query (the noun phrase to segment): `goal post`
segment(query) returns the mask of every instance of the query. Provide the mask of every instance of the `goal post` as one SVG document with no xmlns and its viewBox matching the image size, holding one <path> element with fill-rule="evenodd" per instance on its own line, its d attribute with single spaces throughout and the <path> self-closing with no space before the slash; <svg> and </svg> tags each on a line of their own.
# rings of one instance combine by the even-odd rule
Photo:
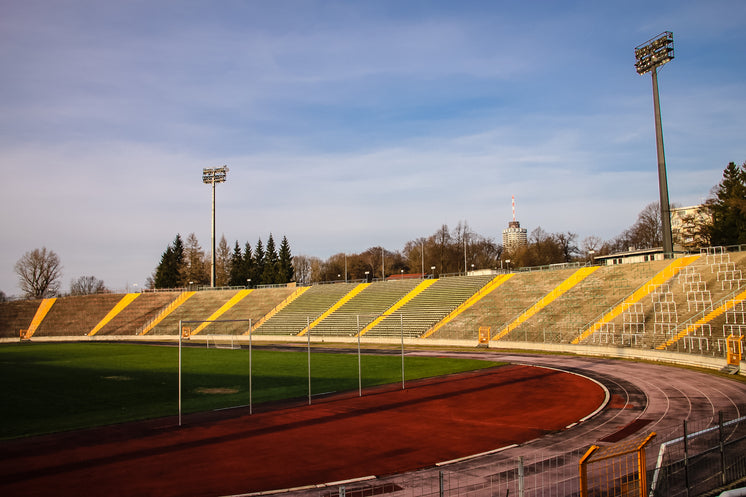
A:
<svg viewBox="0 0 746 497">
<path fill-rule="evenodd" d="M 179 320 L 178 331 L 178 426 L 182 425 L 185 396 L 188 395 L 193 408 L 209 410 L 248 407 L 250 415 L 252 411 L 252 348 L 251 319 L 237 319 L 233 320 Z M 223 349 L 219 351 L 208 352 L 204 349 Z M 248 392 L 248 405 L 244 398 Z M 232 353 L 224 351 L 231 350 L 238 352 Z"/>
</svg>

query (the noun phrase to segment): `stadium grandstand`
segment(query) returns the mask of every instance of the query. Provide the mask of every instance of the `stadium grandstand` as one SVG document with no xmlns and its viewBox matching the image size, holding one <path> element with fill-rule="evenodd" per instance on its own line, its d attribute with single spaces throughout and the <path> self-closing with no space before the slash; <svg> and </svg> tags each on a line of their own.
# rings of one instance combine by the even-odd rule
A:
<svg viewBox="0 0 746 497">
<path fill-rule="evenodd" d="M 470 346 L 478 345 L 480 328 L 488 331 L 488 340 L 482 339 L 488 347 L 575 352 L 580 354 L 634 357 L 701 365 L 712 368 L 726 366 L 729 339 L 739 351 L 746 333 L 746 252 L 716 247 L 670 259 L 609 266 L 564 265 L 511 272 L 495 271 L 491 274 L 442 276 L 438 278 L 399 278 L 370 282 L 340 282 L 302 287 L 288 286 L 251 289 L 236 288 L 194 291 L 179 290 L 63 297 L 32 301 L 13 301 L 0 304 L 0 339 L 64 340 L 171 339 L 177 337 L 179 321 L 251 320 L 251 330 L 209 326 L 209 322 L 190 332 L 194 339 L 220 333 L 255 336 L 259 339 L 348 341 L 365 340 Z"/>
</svg>

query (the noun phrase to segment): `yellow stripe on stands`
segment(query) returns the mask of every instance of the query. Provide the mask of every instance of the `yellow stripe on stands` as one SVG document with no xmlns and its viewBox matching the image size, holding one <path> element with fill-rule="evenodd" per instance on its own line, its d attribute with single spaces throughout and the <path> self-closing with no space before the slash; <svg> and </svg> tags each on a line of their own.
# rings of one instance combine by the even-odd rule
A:
<svg viewBox="0 0 746 497">
<path fill-rule="evenodd" d="M 368 287 L 372 283 L 361 283 L 357 285 L 341 299 L 335 303 L 332 307 L 323 313 L 300 332 L 299 332 L 297 336 L 304 336 L 308 331 L 316 326 L 327 317 L 357 295 L 363 290 Z"/>
<path fill-rule="evenodd" d="M 216 311 L 204 322 L 191 332 L 191 335 L 196 335 L 202 331 L 213 321 L 217 320 L 222 315 L 248 295 L 254 290 L 252 289 L 244 289 L 237 292 L 229 301 L 224 304 Z"/>
<path fill-rule="evenodd" d="M 427 338 L 433 334 L 439 329 L 494 290 L 512 277 L 516 273 L 510 273 L 498 276 L 489 282 L 478 292 L 473 295 L 445 317 L 424 334 L 421 338 Z"/>
<path fill-rule="evenodd" d="M 361 336 L 369 331 L 376 326 L 387 317 L 397 311 L 416 296 L 424 291 L 438 280 L 436 279 L 427 279 L 429 280 L 424 280 L 412 290 L 380 316 L 374 320 L 355 336 Z"/>
<path fill-rule="evenodd" d="M 699 328 L 704 325 L 733 308 L 736 302 L 740 302 L 746 299 L 746 290 L 734 298 L 729 300 L 689 326 L 663 344 L 656 347 L 659 350 L 663 350 L 677 341 L 694 332 Z"/>
<path fill-rule="evenodd" d="M 46 298 L 48 299 L 43 299 L 36 311 L 35 315 L 30 324 L 26 334 L 25 338 L 30 338 L 36 331 L 57 299 L 55 298 Z"/>
<path fill-rule="evenodd" d="M 587 267 L 579 269 L 550 292 L 529 308 L 517 318 L 498 332 L 492 339 L 499 340 L 525 322 L 558 298 L 582 281 L 599 268 L 600 267 Z"/>
<path fill-rule="evenodd" d="M 110 310 L 107 314 L 88 334 L 88 336 L 93 336 L 99 331 L 109 322 L 141 294 L 139 293 L 129 293 L 124 295 L 120 301 L 116 304 L 114 308 Z"/>
<path fill-rule="evenodd" d="M 247 335 L 254 331 L 292 302 L 301 295 L 312 287 L 306 287 L 301 287 L 296 290 L 289 296 L 257 321 L 257 323 L 252 325 L 251 330 L 242 334 Z"/>
<path fill-rule="evenodd" d="M 175 300 L 151 322 L 140 332 L 140 335 L 145 335 L 154 328 L 164 319 L 196 293 L 195 291 L 186 291 L 181 293 L 177 299 Z M 181 333 L 181 329 L 177 332 Z"/>
<path fill-rule="evenodd" d="M 654 290 L 680 272 L 682 268 L 697 260 L 700 255 L 677 258 L 645 284 L 639 288 L 631 295 L 625 299 L 618 305 L 612 309 L 580 335 L 571 341 L 572 344 L 577 344 L 599 330 L 604 325 L 609 323 L 621 314 L 630 305 L 639 301 L 654 291 Z"/>
</svg>

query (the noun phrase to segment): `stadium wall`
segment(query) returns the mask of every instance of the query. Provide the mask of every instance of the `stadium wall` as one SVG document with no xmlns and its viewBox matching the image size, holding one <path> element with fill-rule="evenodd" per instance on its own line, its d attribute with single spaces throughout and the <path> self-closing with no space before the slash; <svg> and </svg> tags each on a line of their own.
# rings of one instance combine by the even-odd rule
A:
<svg viewBox="0 0 746 497">
<path fill-rule="evenodd" d="M 543 353 L 576 355 L 590 357 L 644 361 L 713 370 L 719 370 L 725 366 L 725 361 L 721 358 L 708 357 L 691 354 L 623 347 L 608 347 L 593 345 L 578 345 L 547 343 L 536 343 L 512 341 L 491 341 L 487 347 L 491 350 L 525 353 Z M 61 336 L 34 337 L 34 342 L 92 341 L 162 343 L 176 342 L 178 337 L 171 335 L 148 335 L 139 337 L 125 336 L 94 336 L 77 339 Z M 430 348 L 469 349 L 478 348 L 473 340 L 405 338 L 403 342 L 404 348 L 410 351 L 417 348 L 425 350 Z M 256 335 L 252 337 L 253 344 L 284 344 L 302 346 L 307 345 L 309 340 L 308 336 L 268 336 Z M 311 336 L 311 345 L 317 347 L 321 345 L 357 347 L 357 337 L 315 337 Z M 384 337 L 364 337 L 360 343 L 363 348 L 371 346 L 397 348 L 402 345 L 402 341 Z M 208 336 L 198 336 L 190 338 L 191 343 L 201 344 L 205 342 Z M 739 376 L 746 376 L 746 361 L 741 361 Z M 0 338 L 0 343 L 17 343 L 19 339 Z M 242 336 L 239 341 L 245 345 L 249 342 L 249 336 Z"/>
</svg>

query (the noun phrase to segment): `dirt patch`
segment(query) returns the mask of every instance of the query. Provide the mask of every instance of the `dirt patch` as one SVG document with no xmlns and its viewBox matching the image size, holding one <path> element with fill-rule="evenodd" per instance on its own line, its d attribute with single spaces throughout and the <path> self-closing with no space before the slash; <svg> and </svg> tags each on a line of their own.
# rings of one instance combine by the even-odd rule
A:
<svg viewBox="0 0 746 497">
<path fill-rule="evenodd" d="M 214 395 L 221 395 L 234 394 L 239 392 L 239 389 L 235 388 L 209 388 L 201 387 L 196 389 L 195 388 L 195 392 L 199 394 Z"/>
</svg>

